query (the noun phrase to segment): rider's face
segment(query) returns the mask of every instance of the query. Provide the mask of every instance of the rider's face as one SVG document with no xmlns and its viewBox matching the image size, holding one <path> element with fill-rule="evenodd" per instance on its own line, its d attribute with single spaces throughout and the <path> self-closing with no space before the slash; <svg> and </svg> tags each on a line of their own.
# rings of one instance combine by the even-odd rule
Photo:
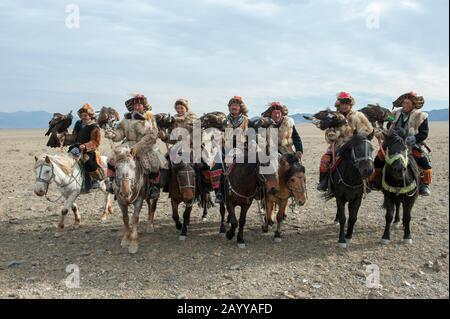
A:
<svg viewBox="0 0 450 319">
<path fill-rule="evenodd" d="M 91 119 L 90 115 L 86 113 L 81 113 L 80 118 L 83 123 L 86 123 L 90 121 Z"/>
<path fill-rule="evenodd" d="M 281 120 L 283 115 L 281 110 L 273 110 L 271 114 L 271 117 L 273 121 L 277 123 Z"/>
<path fill-rule="evenodd" d="M 414 106 L 413 102 L 409 99 L 405 99 L 402 103 L 402 108 L 403 112 L 408 113 L 412 111 L 414 107 Z"/>
<path fill-rule="evenodd" d="M 184 116 L 185 112 L 186 114 L 186 110 L 185 106 L 181 105 L 177 105 L 175 108 L 176 111 L 179 116 Z"/>
<path fill-rule="evenodd" d="M 135 104 L 134 107 L 134 111 L 141 113 L 145 112 L 144 111 L 144 106 L 141 104 Z"/>
<path fill-rule="evenodd" d="M 344 114 L 349 112 L 350 111 L 352 106 L 350 105 L 352 104 L 340 104 L 339 107 L 339 112 Z"/>
<path fill-rule="evenodd" d="M 233 116 L 237 116 L 239 115 L 241 111 L 241 107 L 240 104 L 234 103 L 232 105 L 231 103 L 229 110 L 230 108 L 230 112 Z"/>
</svg>

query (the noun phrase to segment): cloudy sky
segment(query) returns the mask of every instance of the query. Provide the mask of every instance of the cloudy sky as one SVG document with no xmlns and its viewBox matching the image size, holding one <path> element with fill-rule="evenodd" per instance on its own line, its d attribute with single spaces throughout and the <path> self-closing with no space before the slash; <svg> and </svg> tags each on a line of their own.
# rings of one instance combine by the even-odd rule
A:
<svg viewBox="0 0 450 319">
<path fill-rule="evenodd" d="M 87 101 L 96 107 L 113 106 L 124 112 L 123 102 L 134 92 L 142 92 L 148 96 L 155 112 L 170 112 L 176 98 L 184 97 L 190 100 L 193 110 L 199 113 L 215 110 L 225 110 L 228 99 L 236 94 L 244 97 L 253 115 L 260 113 L 269 101 L 281 101 L 290 107 L 291 113 L 310 112 L 333 105 L 336 93 L 341 90 L 352 91 L 360 106 L 372 101 L 388 105 L 402 93 L 413 90 L 425 96 L 427 101 L 426 109 L 447 108 L 449 104 L 449 0 L 176 0 L 154 1 L 135 0 L 123 1 L 100 0 L 48 1 L 1 0 L 0 5 L 0 111 L 33 110 L 61 111 L 75 110 Z M 79 8 L 79 28 L 76 14 Z"/>
</svg>

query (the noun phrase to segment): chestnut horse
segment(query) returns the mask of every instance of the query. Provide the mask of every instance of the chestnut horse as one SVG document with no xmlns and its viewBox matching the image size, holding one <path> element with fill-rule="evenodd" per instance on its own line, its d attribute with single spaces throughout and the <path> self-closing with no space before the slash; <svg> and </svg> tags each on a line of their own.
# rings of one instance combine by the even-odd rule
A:
<svg viewBox="0 0 450 319">
<path fill-rule="evenodd" d="M 293 198 L 296 203 L 300 206 L 305 205 L 307 197 L 306 196 L 306 187 L 305 168 L 300 162 L 300 158 L 295 154 L 288 153 L 281 156 L 279 160 L 278 170 L 276 175 L 269 176 L 265 176 L 265 197 L 264 206 L 266 210 L 265 224 L 263 226 L 263 232 L 267 233 L 269 224 L 273 222 L 273 214 L 275 205 L 278 205 L 279 209 L 276 216 L 277 224 L 274 241 L 277 242 L 281 242 L 281 226 L 286 214 L 286 210 L 289 198 Z"/>
</svg>

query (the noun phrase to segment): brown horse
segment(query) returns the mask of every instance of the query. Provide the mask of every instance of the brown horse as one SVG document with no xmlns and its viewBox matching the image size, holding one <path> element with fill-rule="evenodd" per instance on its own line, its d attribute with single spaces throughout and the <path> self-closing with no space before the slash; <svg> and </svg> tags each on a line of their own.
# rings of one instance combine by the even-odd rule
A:
<svg viewBox="0 0 450 319">
<path fill-rule="evenodd" d="M 139 215 L 143 205 L 144 199 L 147 203 L 149 208 L 148 215 L 147 232 L 153 232 L 154 228 L 153 224 L 154 216 L 157 204 L 157 199 L 148 200 L 147 195 L 147 188 L 148 184 L 140 163 L 133 158 L 128 147 L 120 147 L 115 150 L 116 173 L 115 182 L 115 193 L 118 204 L 122 212 L 124 227 L 124 233 L 121 244 L 122 248 L 128 248 L 129 253 L 133 254 L 137 252 L 139 244 L 138 235 Z M 134 207 L 131 229 L 129 223 L 128 208 L 132 204 Z"/>
<path fill-rule="evenodd" d="M 176 228 L 181 231 L 179 238 L 181 240 L 185 240 L 187 236 L 187 228 L 190 223 L 190 217 L 196 196 L 196 176 L 195 171 L 191 164 L 183 163 L 175 164 L 171 162 L 171 165 L 169 181 L 169 198 L 171 199 L 172 213 L 173 220 L 175 221 Z M 178 208 L 181 203 L 185 203 L 185 209 L 183 215 L 183 223 L 180 222 L 180 218 L 178 212 Z"/>
<path fill-rule="evenodd" d="M 306 202 L 306 187 L 305 168 L 300 162 L 300 158 L 295 154 L 288 153 L 283 155 L 279 160 L 278 171 L 276 175 L 269 176 L 265 176 L 265 197 L 264 206 L 266 210 L 265 224 L 263 226 L 263 232 L 267 233 L 269 224 L 273 224 L 273 214 L 275 205 L 278 205 L 279 209 L 276 216 L 277 224 L 274 241 L 277 242 L 281 242 L 281 226 L 286 214 L 286 210 L 289 199 L 292 198 L 298 205 L 303 206 Z"/>
<path fill-rule="evenodd" d="M 228 168 L 225 177 L 225 203 L 229 216 L 229 220 L 231 227 L 226 234 L 227 239 L 230 240 L 234 239 L 236 228 L 239 228 L 237 238 L 238 248 L 245 248 L 245 242 L 243 234 L 244 228 L 246 221 L 246 215 L 258 190 L 258 184 L 259 180 L 258 175 L 258 165 L 255 163 L 248 163 L 247 159 L 242 163 L 234 163 Z M 225 211 L 221 212 L 221 233 L 226 230 L 225 221 Z M 235 210 L 237 206 L 240 206 L 240 212 L 239 221 L 237 220 Z"/>
</svg>

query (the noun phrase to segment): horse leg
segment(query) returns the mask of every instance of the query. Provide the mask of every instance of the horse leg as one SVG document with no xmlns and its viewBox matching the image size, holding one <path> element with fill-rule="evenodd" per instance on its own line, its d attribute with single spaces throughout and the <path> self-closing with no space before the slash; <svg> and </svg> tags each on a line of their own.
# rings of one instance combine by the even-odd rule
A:
<svg viewBox="0 0 450 319">
<path fill-rule="evenodd" d="M 132 218 L 132 224 L 130 238 L 130 243 L 128 247 L 128 253 L 133 254 L 137 253 L 139 246 L 138 232 L 139 220 L 139 215 L 142 208 L 144 202 L 143 198 L 138 198 L 136 202 L 134 204 L 134 210 Z"/>
<path fill-rule="evenodd" d="M 171 200 L 172 212 L 172 217 L 175 222 L 175 223 L 177 230 L 181 230 L 182 229 L 182 225 L 180 221 L 180 216 L 179 218 L 178 210 L 179 202 L 176 200 L 172 198 Z"/>
<path fill-rule="evenodd" d="M 187 236 L 187 227 L 189 226 L 190 222 L 190 217 L 193 206 L 193 205 L 192 201 L 186 203 L 186 207 L 184 212 L 183 215 L 183 223 L 180 236 L 179 235 L 179 240 L 185 240 Z"/>
<path fill-rule="evenodd" d="M 229 240 L 233 239 L 235 235 L 235 231 L 238 225 L 238 222 L 235 213 L 235 207 L 233 204 L 229 203 L 227 203 L 227 209 L 229 216 L 231 226 L 227 233 L 226 234 L 226 238 Z"/>
<path fill-rule="evenodd" d="M 130 235 L 129 219 L 128 210 L 128 206 L 123 204 L 119 201 L 118 203 L 122 213 L 123 222 L 124 226 L 124 231 L 123 236 L 121 242 L 121 246 L 122 248 L 126 248 L 129 246 L 130 240 L 129 241 Z"/>
<path fill-rule="evenodd" d="M 104 209 L 101 216 L 101 221 L 104 222 L 107 220 L 107 216 L 113 213 L 112 204 L 112 199 L 113 195 L 109 193 L 106 192 L 105 197 L 105 202 Z"/>
<path fill-rule="evenodd" d="M 394 228 L 398 228 L 400 225 L 400 207 L 401 203 L 399 200 L 395 205 L 395 214 L 394 225 L 393 223 Z"/>
<path fill-rule="evenodd" d="M 359 209 L 361 205 L 362 198 L 358 198 L 357 200 L 349 202 L 349 218 L 346 239 L 347 244 L 349 244 L 351 240 L 353 235 L 354 227 L 357 221 L 358 213 Z"/>
<path fill-rule="evenodd" d="M 209 194 L 207 193 L 203 193 L 201 196 L 201 200 L 203 208 L 202 222 L 203 221 L 204 223 L 207 219 L 208 209 L 209 198 Z"/>
<path fill-rule="evenodd" d="M 389 244 L 390 240 L 390 230 L 391 224 L 394 218 L 394 200 L 390 195 L 386 194 L 385 193 L 385 198 L 386 214 L 385 218 L 386 222 L 385 230 L 382 238 L 381 243 L 386 245 Z"/>
<path fill-rule="evenodd" d="M 225 235 L 226 231 L 225 218 L 225 213 L 226 211 L 224 203 L 221 203 L 220 206 L 220 213 L 221 217 L 220 232 L 219 230 L 220 235 Z"/>
<path fill-rule="evenodd" d="M 264 224 L 262 227 L 263 234 L 264 233 L 268 233 L 269 228 L 269 224 L 272 219 L 273 208 L 273 203 L 271 200 L 267 199 L 266 200 L 266 205 L 265 203 L 266 209 L 266 213 L 265 217 Z"/>
<path fill-rule="evenodd" d="M 154 215 L 156 210 L 157 204 L 158 199 L 155 199 L 151 200 L 147 199 L 148 209 L 148 219 L 146 228 L 146 232 L 149 233 L 153 233 L 154 231 Z"/>
<path fill-rule="evenodd" d="M 339 224 L 340 228 L 339 233 L 339 246 L 342 248 L 347 248 L 347 243 L 345 237 L 345 226 L 346 222 L 345 207 L 345 202 L 342 201 L 337 199 L 336 201 L 337 205 L 337 212 L 339 219 Z"/>
<path fill-rule="evenodd" d="M 78 229 L 80 227 L 81 221 L 81 216 L 80 216 L 78 207 L 76 203 L 73 203 L 72 206 L 72 211 L 74 215 L 74 226 L 73 224 L 74 229 Z"/>
<path fill-rule="evenodd" d="M 65 218 L 68 213 L 69 209 L 71 209 L 76 198 L 78 194 L 73 194 L 66 198 L 63 209 L 61 211 L 61 217 L 59 222 L 57 226 L 57 229 L 54 235 L 54 237 L 59 237 L 63 235 L 64 226 L 64 222 Z"/>
<path fill-rule="evenodd" d="M 247 212 L 250 207 L 249 205 L 244 206 L 246 207 L 241 207 L 241 209 L 239 219 L 239 226 L 237 238 L 237 243 L 239 248 L 244 249 L 246 245 L 245 246 L 244 233 L 244 227 L 246 223 L 246 216 Z"/>
<path fill-rule="evenodd" d="M 289 201 L 285 200 L 281 202 L 279 206 L 279 210 L 277 216 L 277 230 L 276 228 L 274 240 L 276 243 L 280 243 L 282 241 L 281 230 L 283 220 L 284 222 L 286 209 L 288 202 Z"/>
<path fill-rule="evenodd" d="M 415 198 L 407 198 L 403 204 L 403 215 L 404 235 L 404 243 L 411 246 L 412 242 L 411 234 L 410 230 L 411 212 L 415 202 Z"/>
<path fill-rule="evenodd" d="M 336 216 L 334 222 L 338 227 L 340 225 L 339 220 L 339 215 L 340 214 L 336 213 Z"/>
</svg>

